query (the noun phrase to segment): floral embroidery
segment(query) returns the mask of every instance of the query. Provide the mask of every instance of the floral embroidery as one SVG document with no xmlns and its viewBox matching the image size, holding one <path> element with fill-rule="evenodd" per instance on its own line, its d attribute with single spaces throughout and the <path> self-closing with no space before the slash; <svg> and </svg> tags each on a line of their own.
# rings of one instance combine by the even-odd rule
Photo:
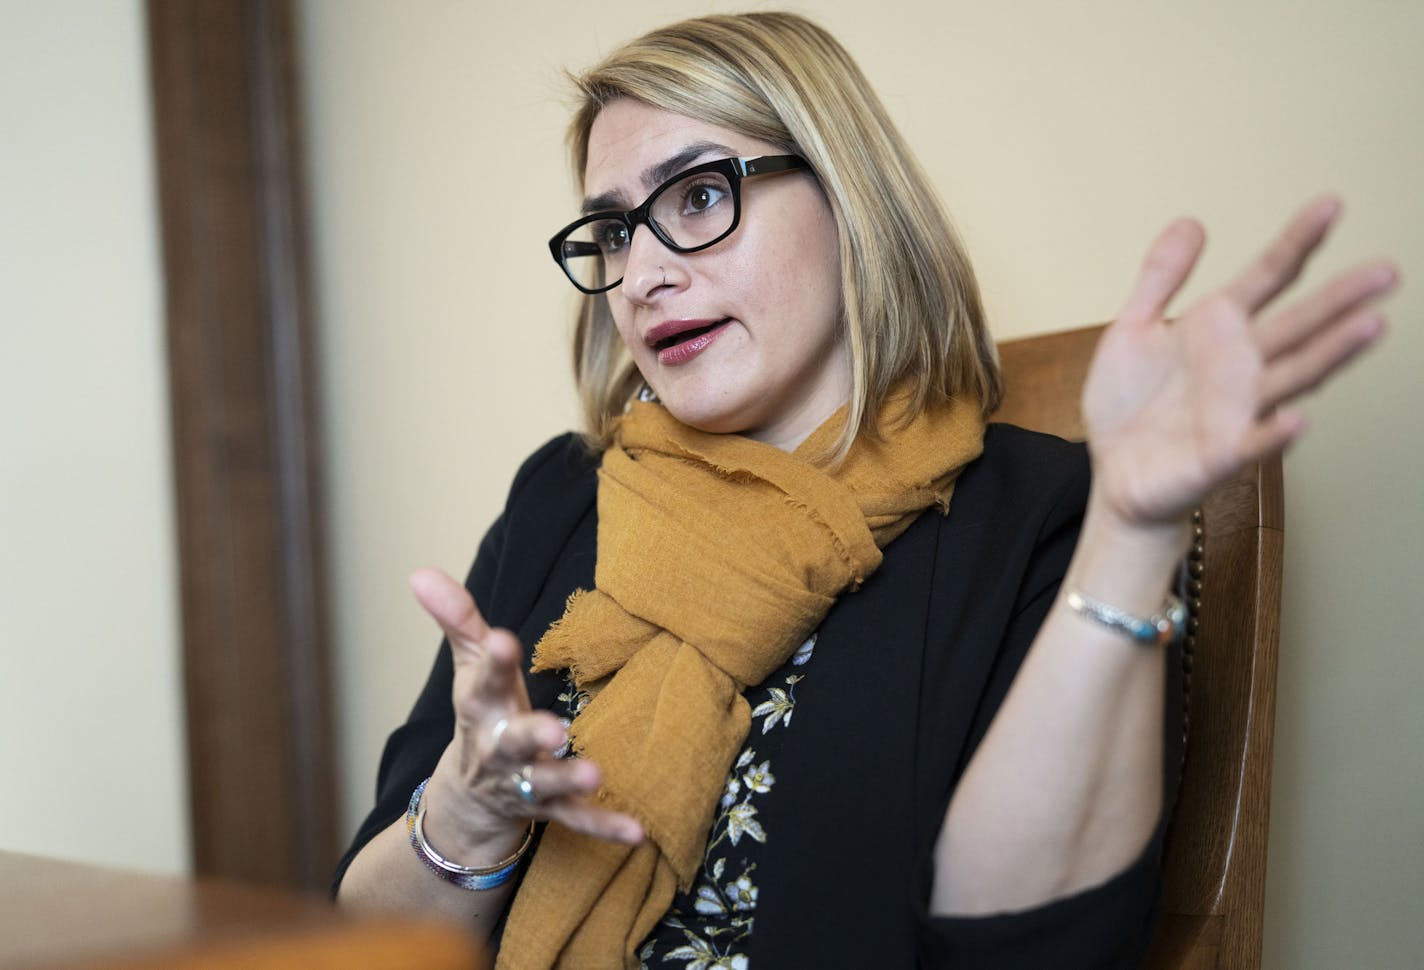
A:
<svg viewBox="0 0 1424 970">
<path fill-rule="evenodd" d="M 577 716 L 584 708 L 592 697 L 587 691 L 578 690 L 571 680 L 567 680 L 565 690 L 558 695 L 557 700 L 564 704 L 569 719 Z"/>
<path fill-rule="evenodd" d="M 762 726 L 762 735 L 767 733 L 780 722 L 789 727 L 795 704 L 794 685 L 803 679 L 802 675 L 790 675 L 785 678 L 786 689 L 773 687 L 769 691 L 770 697 L 752 710 L 752 717 L 766 716 Z"/>
<path fill-rule="evenodd" d="M 730 770 L 709 835 L 702 870 L 692 892 L 675 897 L 671 909 L 638 952 L 643 970 L 673 962 L 682 970 L 749 970 L 747 950 L 752 932 L 759 891 L 756 881 L 755 847 L 766 844 L 769 836 L 758 818 L 757 801 L 771 797 L 776 783 L 771 757 L 759 757 L 750 737 Z M 784 674 L 779 685 L 748 690 L 748 703 L 756 702 L 751 716 L 762 718 L 760 737 L 764 738 L 775 728 L 789 728 L 795 706 L 795 686 L 805 678 L 803 673 Z M 789 666 L 803 668 L 810 661 L 817 638 L 814 634 L 793 654 Z M 768 740 L 775 754 L 776 739 Z"/>
<path fill-rule="evenodd" d="M 770 770 L 770 761 L 764 761 L 759 765 L 748 769 L 741 778 L 748 788 L 757 793 L 767 793 L 774 782 L 774 778 Z M 749 754 L 751 749 L 746 749 Z"/>
<path fill-rule="evenodd" d="M 754 819 L 758 809 L 748 803 L 752 793 L 748 792 L 745 801 L 732 807 L 729 811 L 724 812 L 720 820 L 726 824 L 726 836 L 734 846 L 738 845 L 743 835 L 748 835 L 756 841 L 765 843 L 766 835 L 759 822 Z M 721 835 L 713 840 L 712 845 L 721 840 Z"/>
<path fill-rule="evenodd" d="M 744 873 L 736 881 L 725 886 L 725 894 L 731 901 L 735 910 L 741 912 L 749 912 L 755 910 L 756 898 L 759 890 L 751 883 L 748 874 Z"/>
</svg>

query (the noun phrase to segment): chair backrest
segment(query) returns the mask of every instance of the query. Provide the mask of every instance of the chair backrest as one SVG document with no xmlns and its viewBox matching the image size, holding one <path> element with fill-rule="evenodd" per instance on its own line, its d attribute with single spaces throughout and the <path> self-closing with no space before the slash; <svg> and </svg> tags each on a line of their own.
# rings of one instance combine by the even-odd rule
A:
<svg viewBox="0 0 1424 970">
<path fill-rule="evenodd" d="M 1253 969 L 1260 966 L 1280 604 L 1283 525 L 1281 463 L 1277 458 L 1249 468 L 1214 491 L 1200 509 L 1190 566 L 1193 619 L 1183 653 L 1187 692 L 1187 739 L 1181 787 L 1167 839 L 1162 923 L 1147 964 L 1153 970 Z M 993 418 L 1075 440 L 1084 439 L 1079 403 L 1080 392 L 1102 325 L 1004 342 L 999 346 L 1006 384 L 1005 400 Z"/>
</svg>

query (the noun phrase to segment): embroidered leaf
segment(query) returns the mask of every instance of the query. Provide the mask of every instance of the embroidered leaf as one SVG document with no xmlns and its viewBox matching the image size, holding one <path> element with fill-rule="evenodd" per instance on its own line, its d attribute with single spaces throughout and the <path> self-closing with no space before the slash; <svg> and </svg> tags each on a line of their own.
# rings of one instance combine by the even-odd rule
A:
<svg viewBox="0 0 1424 970">
<path fill-rule="evenodd" d="M 785 690 L 778 688 L 769 688 L 770 699 L 759 704 L 752 712 L 753 717 L 766 715 L 762 728 L 762 733 L 766 734 L 775 726 L 778 720 L 788 716 L 795 703 Z"/>
<path fill-rule="evenodd" d="M 697 889 L 697 899 L 694 905 L 696 911 L 705 915 L 721 915 L 725 913 L 726 909 L 715 888 L 704 884 Z"/>
<path fill-rule="evenodd" d="M 728 828 L 728 835 L 735 847 L 744 833 L 757 841 L 765 844 L 766 834 L 754 817 L 757 813 L 756 808 L 747 802 L 732 807 L 727 816 Z"/>
<path fill-rule="evenodd" d="M 797 649 L 792 657 L 792 664 L 798 666 L 803 666 L 810 660 L 816 643 L 816 634 L 813 634 L 810 638 Z"/>
<path fill-rule="evenodd" d="M 676 948 L 664 957 L 664 961 L 677 959 L 690 960 L 685 966 L 685 970 L 709 970 L 714 955 L 704 941 L 697 940 L 696 944 Z"/>
</svg>

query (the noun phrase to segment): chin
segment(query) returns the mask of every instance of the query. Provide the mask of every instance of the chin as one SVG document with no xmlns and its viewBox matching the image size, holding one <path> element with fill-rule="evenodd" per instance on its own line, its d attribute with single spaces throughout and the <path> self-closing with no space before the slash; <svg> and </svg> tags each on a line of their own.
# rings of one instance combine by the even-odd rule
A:
<svg viewBox="0 0 1424 970">
<path fill-rule="evenodd" d="M 664 396 L 659 393 L 659 399 L 671 414 L 680 422 L 704 433 L 719 434 L 742 434 L 757 426 L 756 417 L 742 408 L 729 408 L 720 402 L 712 402 L 682 399 L 679 395 Z"/>
</svg>

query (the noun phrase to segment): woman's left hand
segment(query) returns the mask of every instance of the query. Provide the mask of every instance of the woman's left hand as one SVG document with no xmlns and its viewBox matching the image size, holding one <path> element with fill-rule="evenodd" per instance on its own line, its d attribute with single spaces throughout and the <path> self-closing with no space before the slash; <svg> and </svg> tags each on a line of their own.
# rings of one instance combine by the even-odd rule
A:
<svg viewBox="0 0 1424 970">
<path fill-rule="evenodd" d="M 1381 261 L 1345 271 L 1302 299 L 1265 312 L 1297 277 L 1339 213 L 1339 202 L 1325 197 L 1302 209 L 1273 244 L 1226 286 L 1200 300 L 1176 321 L 1163 316 L 1200 256 L 1204 232 L 1189 219 L 1170 225 L 1151 246 L 1132 295 L 1098 344 L 1084 389 L 1083 412 L 1094 469 L 1089 504 L 1065 584 L 1138 616 L 1157 607 L 1184 548 L 1187 517 L 1211 489 L 1243 466 L 1285 448 L 1305 427 L 1293 401 L 1334 374 L 1384 333 L 1385 320 L 1372 306 L 1395 286 L 1397 272 Z M 953 795 L 937 845 L 931 912 L 962 915 L 1024 909 L 1103 882 L 1139 857 L 1161 815 L 1165 657 L 1087 619 L 1058 598 Z"/>
<path fill-rule="evenodd" d="M 1099 504 L 1125 526 L 1145 528 L 1175 526 L 1218 484 L 1247 464 L 1283 449 L 1304 431 L 1304 416 L 1291 405 L 1298 397 L 1322 383 L 1385 333 L 1385 318 L 1373 305 L 1396 286 L 1397 270 L 1387 262 L 1368 263 L 1343 272 L 1307 296 L 1267 314 L 1266 310 L 1297 277 L 1340 213 L 1339 201 L 1326 196 L 1301 209 L 1274 243 L 1225 287 L 1201 299 L 1176 321 L 1163 318 L 1169 301 L 1185 282 L 1202 250 L 1205 235 L 1197 223 L 1184 219 L 1169 226 L 1151 246 L 1133 290 L 1119 316 L 1101 338 L 1084 388 L 1083 409 Z"/>
</svg>

